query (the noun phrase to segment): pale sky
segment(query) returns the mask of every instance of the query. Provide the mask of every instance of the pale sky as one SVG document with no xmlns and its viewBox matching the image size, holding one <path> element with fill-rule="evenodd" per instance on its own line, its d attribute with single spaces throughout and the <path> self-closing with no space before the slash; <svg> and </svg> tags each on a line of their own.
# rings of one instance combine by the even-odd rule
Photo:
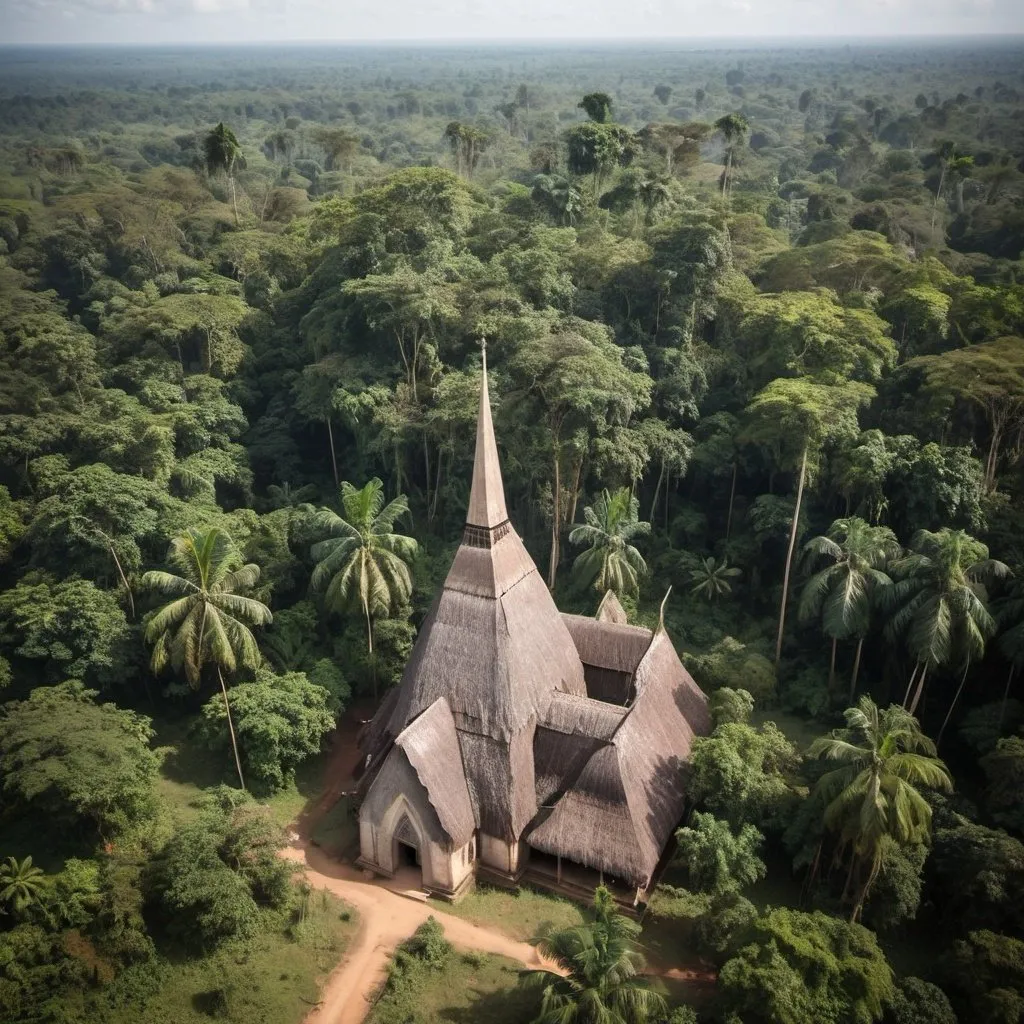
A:
<svg viewBox="0 0 1024 1024">
<path fill-rule="evenodd" d="M 775 36 L 854 37 L 908 35 L 1002 35 L 1024 33 L 1024 0 L 0 0 L 0 43 L 220 43 L 243 42 L 412 40 L 677 39 Z"/>
</svg>

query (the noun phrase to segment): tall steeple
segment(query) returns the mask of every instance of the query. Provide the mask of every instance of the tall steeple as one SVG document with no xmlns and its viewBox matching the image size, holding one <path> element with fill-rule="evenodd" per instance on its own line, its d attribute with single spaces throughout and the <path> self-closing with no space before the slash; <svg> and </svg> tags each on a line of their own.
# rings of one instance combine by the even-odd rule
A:
<svg viewBox="0 0 1024 1024">
<path fill-rule="evenodd" d="M 486 354 L 486 338 L 481 341 L 483 367 L 473 475 L 467 515 L 467 526 L 491 531 L 506 522 L 508 518 L 490 408 Z"/>
</svg>

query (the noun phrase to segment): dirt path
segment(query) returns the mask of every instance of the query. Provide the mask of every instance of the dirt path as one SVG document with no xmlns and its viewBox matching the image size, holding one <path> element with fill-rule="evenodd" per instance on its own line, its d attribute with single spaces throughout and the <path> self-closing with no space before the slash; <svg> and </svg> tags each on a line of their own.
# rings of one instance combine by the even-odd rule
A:
<svg viewBox="0 0 1024 1024">
<path fill-rule="evenodd" d="M 530 966 L 540 966 L 541 960 L 532 946 L 444 913 L 396 891 L 413 879 L 400 875 L 388 883 L 382 880 L 367 881 L 360 872 L 349 865 L 333 860 L 300 838 L 282 855 L 305 867 L 307 880 L 315 887 L 327 889 L 356 908 L 360 916 L 360 926 L 356 937 L 339 966 L 332 972 L 321 994 L 320 1004 L 307 1016 L 305 1024 L 361 1024 L 369 1010 L 369 1001 L 384 977 L 386 966 L 397 945 L 412 934 L 431 915 L 443 926 L 447 939 L 458 948 L 502 955 Z"/>
</svg>

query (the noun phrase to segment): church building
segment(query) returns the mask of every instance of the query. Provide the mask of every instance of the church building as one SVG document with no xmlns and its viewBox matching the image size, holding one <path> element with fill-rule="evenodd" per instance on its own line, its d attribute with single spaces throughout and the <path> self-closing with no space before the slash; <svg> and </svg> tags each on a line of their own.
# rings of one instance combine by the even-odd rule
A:
<svg viewBox="0 0 1024 1024">
<path fill-rule="evenodd" d="M 685 806 L 683 769 L 694 737 L 710 731 L 706 698 L 682 664 L 663 626 L 654 631 L 628 624 L 620 603 L 609 592 L 595 618 L 559 613 L 545 583 L 508 518 L 489 402 L 485 357 L 471 492 L 463 537 L 443 587 L 424 622 L 399 686 L 391 691 L 362 737 L 367 766 L 361 787 L 359 864 L 375 873 L 390 877 L 404 864 L 419 865 L 425 890 L 455 900 L 479 877 L 512 885 L 522 880 L 581 896 L 603 881 L 625 903 L 643 903 Z"/>
</svg>

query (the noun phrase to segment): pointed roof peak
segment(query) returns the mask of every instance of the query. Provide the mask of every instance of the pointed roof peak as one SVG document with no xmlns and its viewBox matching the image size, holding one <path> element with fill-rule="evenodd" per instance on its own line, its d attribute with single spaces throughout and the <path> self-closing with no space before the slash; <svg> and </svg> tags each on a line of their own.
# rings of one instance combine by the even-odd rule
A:
<svg viewBox="0 0 1024 1024">
<path fill-rule="evenodd" d="M 486 339 L 481 339 L 481 346 L 483 367 L 478 418 L 474 467 L 467 517 L 467 525 L 488 529 L 496 527 L 507 521 L 508 517 L 490 407 L 486 355 Z"/>
</svg>

